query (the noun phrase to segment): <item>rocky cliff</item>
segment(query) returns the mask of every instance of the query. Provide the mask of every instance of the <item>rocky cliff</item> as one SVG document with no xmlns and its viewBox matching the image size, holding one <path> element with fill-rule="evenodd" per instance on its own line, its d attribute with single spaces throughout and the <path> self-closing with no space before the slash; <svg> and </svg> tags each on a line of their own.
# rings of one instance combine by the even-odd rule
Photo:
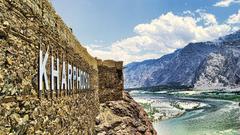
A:
<svg viewBox="0 0 240 135">
<path fill-rule="evenodd" d="M 228 87 L 230 88 L 239 87 L 240 81 L 240 40 L 234 40 L 232 41 L 222 42 L 220 49 L 216 52 L 209 54 L 209 55 L 202 63 L 196 73 L 196 77 L 194 81 L 194 87 L 201 88 L 223 88 Z"/>
<path fill-rule="evenodd" d="M 144 110 L 139 104 L 132 99 L 128 93 L 124 92 L 123 94 L 123 98 L 122 100 L 114 101 L 108 101 L 104 103 L 100 104 L 100 113 L 97 117 L 96 122 L 96 131 L 98 135 L 156 135 L 156 131 L 154 130 L 150 120 L 149 119 L 146 112 Z"/>
<path fill-rule="evenodd" d="M 234 33 L 218 39 L 214 41 L 210 42 L 190 43 L 185 48 L 179 49 L 172 53 L 164 56 L 158 59 L 151 60 L 147 60 L 142 62 L 132 63 L 126 66 L 124 72 L 125 84 L 125 88 L 130 88 L 143 87 L 164 85 L 173 86 L 185 86 L 202 88 L 223 87 L 231 87 L 239 85 L 239 59 L 238 57 L 240 53 L 239 51 L 240 39 L 240 30 Z"/>
</svg>

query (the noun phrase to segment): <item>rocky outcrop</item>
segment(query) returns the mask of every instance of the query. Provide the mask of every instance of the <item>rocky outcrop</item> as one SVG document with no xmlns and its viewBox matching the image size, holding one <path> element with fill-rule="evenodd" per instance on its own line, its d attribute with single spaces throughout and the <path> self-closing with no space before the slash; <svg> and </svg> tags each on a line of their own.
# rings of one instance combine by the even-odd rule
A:
<svg viewBox="0 0 240 135">
<path fill-rule="evenodd" d="M 150 120 L 149 119 L 146 112 L 144 110 L 139 104 L 132 99 L 128 93 L 124 92 L 123 94 L 123 98 L 122 100 L 114 101 L 108 101 L 100 105 L 100 113 L 97 117 L 96 122 L 96 128 L 95 128 L 98 135 L 150 135 L 156 135 L 156 131 L 154 130 Z"/>
<path fill-rule="evenodd" d="M 218 52 L 212 53 L 203 61 L 201 65 L 197 71 L 196 78 L 196 82 L 194 83 L 194 87 L 199 88 L 224 88 L 226 87 L 231 88 L 238 87 L 240 84 L 240 40 L 239 40 L 237 41 L 236 41 L 224 43 L 223 47 L 220 48 Z"/>
<path fill-rule="evenodd" d="M 235 32 L 235 33 L 222 37 L 217 40 L 210 42 L 190 43 L 185 47 L 181 49 L 177 50 L 173 53 L 164 56 L 158 59 L 151 60 L 147 60 L 142 62 L 127 64 L 124 70 L 125 88 L 133 88 L 155 86 L 180 86 L 212 88 L 221 87 L 230 87 L 239 85 L 239 57 L 240 53 L 239 49 L 240 41 L 240 31 Z"/>
</svg>

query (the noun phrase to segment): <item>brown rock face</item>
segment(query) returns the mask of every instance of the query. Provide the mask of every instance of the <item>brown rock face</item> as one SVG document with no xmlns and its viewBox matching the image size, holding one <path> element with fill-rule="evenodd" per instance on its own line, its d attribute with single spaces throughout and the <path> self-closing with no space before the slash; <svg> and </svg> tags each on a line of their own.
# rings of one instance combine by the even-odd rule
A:
<svg viewBox="0 0 240 135">
<path fill-rule="evenodd" d="M 97 116 L 96 121 L 96 131 L 98 135 L 155 135 L 157 134 L 155 130 L 154 130 L 151 122 L 148 118 L 147 114 L 139 104 L 132 99 L 128 93 L 124 92 L 123 94 L 123 98 L 122 100 L 114 101 L 108 101 L 105 103 L 100 104 L 100 114 Z"/>
</svg>

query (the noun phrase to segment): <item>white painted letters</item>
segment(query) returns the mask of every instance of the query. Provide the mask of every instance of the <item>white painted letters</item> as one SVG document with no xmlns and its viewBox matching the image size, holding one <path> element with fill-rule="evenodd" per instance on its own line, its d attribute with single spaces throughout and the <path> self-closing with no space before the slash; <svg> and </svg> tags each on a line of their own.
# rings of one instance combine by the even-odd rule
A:
<svg viewBox="0 0 240 135">
<path fill-rule="evenodd" d="M 51 88 L 52 92 L 55 88 L 57 93 L 60 89 L 61 87 L 61 90 L 68 90 L 67 92 L 70 94 L 73 89 L 76 90 L 90 89 L 90 76 L 87 72 L 83 71 L 75 66 L 77 65 L 72 65 L 69 63 L 66 65 L 65 61 L 62 62 L 62 69 L 60 72 L 59 58 L 55 58 L 54 60 L 54 56 L 51 56 L 51 73 L 50 71 L 51 77 Z M 42 50 L 40 50 L 39 57 L 39 95 L 41 96 L 42 91 L 45 87 L 46 90 L 49 90 L 49 85 L 48 78 L 47 69 L 48 55 L 49 57 L 48 50 L 44 55 Z M 67 67 L 67 72 L 66 70 Z M 61 78 L 61 82 L 60 81 Z"/>
<path fill-rule="evenodd" d="M 52 56 L 51 72 L 51 89 L 54 90 L 55 89 L 54 86 L 55 83 L 54 78 L 57 78 L 57 85 L 56 83 L 57 87 L 57 89 L 58 91 L 60 87 L 59 86 L 59 78 L 60 80 L 59 75 L 59 60 L 57 57 L 57 68 L 55 71 L 54 66 L 54 57 Z"/>
<path fill-rule="evenodd" d="M 44 77 L 45 87 L 48 91 L 49 90 L 48 79 L 46 70 L 46 66 L 48 58 L 48 52 L 45 53 L 45 57 L 43 59 L 43 53 L 40 49 L 39 67 L 39 91 L 42 91 L 43 89 L 43 79 Z"/>
<path fill-rule="evenodd" d="M 77 74 L 77 89 L 80 90 L 81 88 L 81 71 L 82 70 L 78 69 Z"/>
<path fill-rule="evenodd" d="M 61 88 L 62 90 L 66 90 L 67 89 L 67 85 L 66 72 L 66 67 L 64 66 L 66 66 L 64 61 L 63 60 L 62 71 L 62 81 Z"/>
<path fill-rule="evenodd" d="M 72 82 L 73 86 L 73 90 L 75 88 L 74 85 L 74 84 L 77 79 L 77 70 L 76 72 L 77 69 L 74 65 L 73 70 L 73 84 Z"/>
<path fill-rule="evenodd" d="M 68 64 L 68 91 L 72 90 L 72 65 L 70 64 Z"/>
</svg>

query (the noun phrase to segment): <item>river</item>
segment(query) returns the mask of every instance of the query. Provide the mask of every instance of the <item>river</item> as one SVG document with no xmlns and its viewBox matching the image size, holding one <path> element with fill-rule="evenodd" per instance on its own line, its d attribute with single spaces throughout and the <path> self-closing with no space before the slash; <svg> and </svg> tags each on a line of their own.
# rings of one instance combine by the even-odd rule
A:
<svg viewBox="0 0 240 135">
<path fill-rule="evenodd" d="M 158 135 L 240 135 L 240 108 L 237 102 L 228 101 L 224 100 L 211 99 L 191 98 L 183 97 L 176 100 L 182 100 L 186 101 L 186 100 L 202 102 L 208 105 L 200 109 L 187 111 L 180 117 L 174 118 L 167 120 L 159 121 L 152 123 L 157 131 Z M 140 94 L 130 94 L 135 98 L 140 98 L 144 97 L 147 98 L 156 99 L 161 98 L 161 100 L 165 98 L 168 100 L 175 100 L 176 98 L 175 96 L 170 96 L 167 94 L 145 93 Z"/>
</svg>

